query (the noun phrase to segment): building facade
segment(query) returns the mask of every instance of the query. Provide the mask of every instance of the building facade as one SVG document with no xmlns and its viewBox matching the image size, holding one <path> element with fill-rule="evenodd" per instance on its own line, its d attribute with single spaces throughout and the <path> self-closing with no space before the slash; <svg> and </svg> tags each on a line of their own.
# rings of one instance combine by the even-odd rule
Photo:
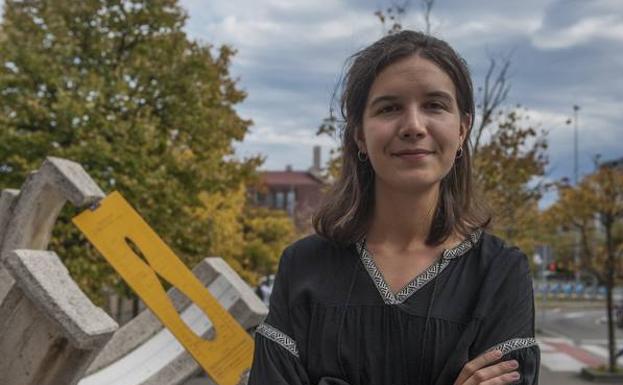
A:
<svg viewBox="0 0 623 385">
<path fill-rule="evenodd" d="M 286 211 L 294 221 L 298 229 L 303 231 L 311 229 L 311 217 L 321 202 L 322 196 L 326 183 L 322 175 L 320 147 L 315 145 L 313 156 L 313 165 L 307 170 L 293 170 L 291 166 L 287 166 L 285 170 L 281 171 L 271 170 L 260 172 L 260 185 L 249 190 L 251 201 L 257 206 Z"/>
</svg>

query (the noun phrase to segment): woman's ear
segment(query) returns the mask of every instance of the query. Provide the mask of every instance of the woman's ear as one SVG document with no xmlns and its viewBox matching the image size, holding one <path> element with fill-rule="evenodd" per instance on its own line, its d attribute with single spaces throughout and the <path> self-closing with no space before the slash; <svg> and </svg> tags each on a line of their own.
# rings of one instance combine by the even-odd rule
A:
<svg viewBox="0 0 623 385">
<path fill-rule="evenodd" d="M 362 141 L 357 139 L 356 142 L 357 147 L 359 152 L 365 153 L 367 152 L 365 142 Z"/>
<path fill-rule="evenodd" d="M 360 152 L 367 153 L 366 149 L 365 138 L 363 134 L 363 130 L 361 129 L 357 129 L 355 136 L 355 140 L 357 147 Z"/>
<path fill-rule="evenodd" d="M 460 145 L 459 147 L 462 147 L 465 141 L 470 128 L 472 124 L 472 118 L 471 114 L 464 114 L 461 120 L 460 127 L 459 135 Z"/>
</svg>

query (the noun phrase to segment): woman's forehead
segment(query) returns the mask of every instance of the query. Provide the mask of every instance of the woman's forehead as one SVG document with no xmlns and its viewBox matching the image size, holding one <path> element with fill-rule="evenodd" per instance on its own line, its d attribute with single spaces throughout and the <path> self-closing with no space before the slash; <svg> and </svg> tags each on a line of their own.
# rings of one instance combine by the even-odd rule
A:
<svg viewBox="0 0 623 385">
<path fill-rule="evenodd" d="M 418 92 L 427 94 L 436 93 L 445 93 L 455 98 L 455 86 L 449 75 L 436 64 L 430 60 L 414 55 L 399 60 L 389 65 L 382 70 L 374 80 L 368 96 L 387 93 Z"/>
</svg>

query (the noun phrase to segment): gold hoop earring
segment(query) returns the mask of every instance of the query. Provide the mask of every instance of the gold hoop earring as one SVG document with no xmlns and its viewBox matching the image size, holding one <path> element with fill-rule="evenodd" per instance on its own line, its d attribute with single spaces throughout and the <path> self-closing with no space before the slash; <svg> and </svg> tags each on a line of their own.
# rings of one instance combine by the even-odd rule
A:
<svg viewBox="0 0 623 385">
<path fill-rule="evenodd" d="M 458 159 L 462 157 L 463 155 L 463 149 L 464 148 L 460 147 L 456 154 L 455 159 Z"/>
<path fill-rule="evenodd" d="M 364 162 L 368 161 L 368 155 L 360 150 L 358 150 L 357 157 L 359 161 Z"/>
</svg>

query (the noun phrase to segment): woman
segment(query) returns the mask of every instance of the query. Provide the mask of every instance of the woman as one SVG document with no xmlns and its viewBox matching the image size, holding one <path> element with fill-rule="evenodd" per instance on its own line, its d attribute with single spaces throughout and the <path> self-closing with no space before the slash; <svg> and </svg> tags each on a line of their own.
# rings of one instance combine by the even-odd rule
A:
<svg viewBox="0 0 623 385">
<path fill-rule="evenodd" d="M 526 255 L 483 230 L 490 220 L 477 209 L 472 192 L 469 139 L 474 113 L 473 91 L 467 66 L 447 43 L 417 32 L 405 31 L 383 38 L 354 55 L 346 77 L 341 103 L 345 126 L 342 137 L 343 171 L 313 221 L 317 234 L 298 241 L 283 251 L 267 318 L 257 331 L 255 356 L 249 384 L 448 385 L 538 383 L 539 351 L 534 338 L 534 312 L 531 281 Z"/>
</svg>

